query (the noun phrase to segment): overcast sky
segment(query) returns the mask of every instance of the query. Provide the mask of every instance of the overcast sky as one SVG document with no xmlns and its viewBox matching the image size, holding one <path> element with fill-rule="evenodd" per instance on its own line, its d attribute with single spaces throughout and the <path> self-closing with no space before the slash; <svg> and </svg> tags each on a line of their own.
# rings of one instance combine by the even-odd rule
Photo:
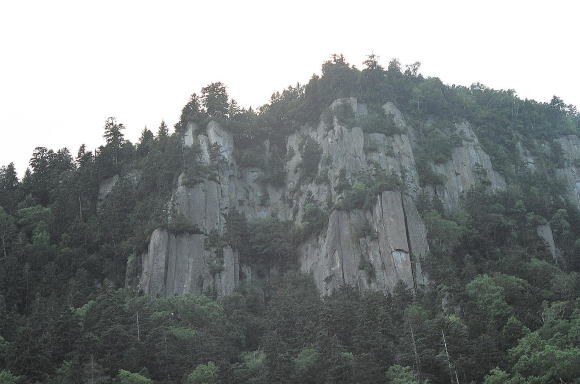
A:
<svg viewBox="0 0 580 384">
<path fill-rule="evenodd" d="M 296 82 L 306 82 L 332 53 L 343 53 L 351 63 L 360 66 L 367 53 L 375 52 L 384 64 L 396 56 L 403 64 L 421 61 L 423 75 L 440 77 L 444 82 L 466 85 L 481 82 L 491 87 L 515 89 L 521 97 L 547 101 L 556 93 L 567 103 L 580 105 L 580 1 L 364 1 L 360 0 L 342 1 L 215 1 L 102 1 L 1 1 L 0 5 L 0 166 L 13 161 L 22 175 L 35 146 L 44 146 L 55 149 L 67 146 L 74 155 L 81 143 L 93 149 L 101 144 L 104 119 L 113 115 L 127 127 L 126 136 L 134 142 L 145 126 L 155 130 L 163 118 L 172 127 L 190 94 L 213 81 L 224 81 L 231 95 L 243 106 L 258 106 L 266 103 L 273 92 Z"/>
</svg>

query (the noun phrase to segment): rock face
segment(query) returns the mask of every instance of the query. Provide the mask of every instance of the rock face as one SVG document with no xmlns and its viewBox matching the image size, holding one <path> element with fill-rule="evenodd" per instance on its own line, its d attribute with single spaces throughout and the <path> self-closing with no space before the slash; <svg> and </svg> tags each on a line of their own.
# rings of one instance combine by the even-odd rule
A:
<svg viewBox="0 0 580 384">
<path fill-rule="evenodd" d="M 426 284 L 421 268 L 421 263 L 429 252 L 425 227 L 418 215 L 412 199 L 404 196 L 401 192 L 387 191 L 380 195 L 373 210 L 366 212 L 359 210 L 349 212 L 345 211 L 335 211 L 331 214 L 326 232 L 303 245 L 300 250 L 301 257 L 300 264 L 303 272 L 312 274 L 316 284 L 322 293 L 328 294 L 343 284 L 353 285 L 363 289 L 391 291 L 400 280 L 411 288 Z"/>
<path fill-rule="evenodd" d="M 543 242 L 546 248 L 552 257 L 555 262 L 558 262 L 558 250 L 556 246 L 553 234 L 550 224 L 544 224 L 538 226 L 536 231 L 538 235 Z"/>
<path fill-rule="evenodd" d="M 445 177 L 445 182 L 443 186 L 435 186 L 434 190 L 446 209 L 451 210 L 458 208 L 461 195 L 479 182 L 483 180 L 489 184 L 492 190 L 497 190 L 504 189 L 506 184 L 504 178 L 494 170 L 489 157 L 482 149 L 477 137 L 468 122 L 463 122 L 455 125 L 455 130 L 462 141 L 462 144 L 454 148 L 452 154 L 452 159 L 444 164 L 434 166 L 435 171 L 441 174 Z"/>
<path fill-rule="evenodd" d="M 113 190 L 117 184 L 121 180 L 126 181 L 136 186 L 139 182 L 141 177 L 141 171 L 134 169 L 126 173 L 121 176 L 121 178 L 118 174 L 103 180 L 99 186 L 97 202 L 98 207 L 100 207 L 107 197 Z"/>
<path fill-rule="evenodd" d="M 580 137 L 573 135 L 568 135 L 555 140 L 561 147 L 565 166 L 558 170 L 558 175 L 565 180 L 567 187 L 567 196 L 568 200 L 580 208 Z"/>
<path fill-rule="evenodd" d="M 213 245 L 208 241 L 211 237 L 222 236 L 226 230 L 225 215 L 235 209 L 251 221 L 275 216 L 282 220 L 290 220 L 297 226 L 304 225 L 304 207 L 308 202 L 327 210 L 328 222 L 321 232 L 304 240 L 297 250 L 300 271 L 312 275 L 321 294 L 328 294 L 345 283 L 364 289 L 391 291 L 400 282 L 414 289 L 429 283 L 422 266 L 429 255 L 426 227 L 416 207 L 417 196 L 422 192 L 438 197 L 447 211 L 458 208 L 462 194 L 479 183 L 484 183 L 494 190 L 505 189 L 506 181 L 494 168 L 489 157 L 482 148 L 474 131 L 468 122 L 455 123 L 450 129 L 462 140 L 453 150 L 451 160 L 443 164 L 428 164 L 445 178 L 444 185 L 421 187 L 415 160 L 417 134 L 394 104 L 389 102 L 383 106 L 385 114 L 392 119 L 399 133 L 388 135 L 381 133 L 367 133 L 356 123 L 368 113 L 365 105 L 352 98 L 335 100 L 316 127 L 302 127 L 287 138 L 283 186 L 275 187 L 261 181 L 266 174 L 263 169 L 238 166 L 236 162 L 238 149 L 230 133 L 213 121 L 203 128 L 190 123 L 184 132 L 182 144 L 186 148 L 196 148 L 199 163 L 216 170 L 212 177 L 192 182 L 185 173 L 179 176 L 169 206 L 172 219 L 185 220 L 191 229 L 177 233 L 167 228 L 158 228 L 151 235 L 147 251 L 138 258 L 136 272 L 139 288 L 148 295 L 211 294 L 222 297 L 231 293 L 243 278 L 252 279 L 256 275 L 252 265 L 241 264 L 238 251 L 226 245 Z M 368 209 L 343 209 L 345 193 L 341 185 L 346 182 L 352 185 L 361 174 L 378 174 L 398 176 L 403 186 L 382 191 Z M 580 165 L 580 138 L 567 135 L 559 140 L 568 166 L 560 171 L 570 186 L 569 199 L 580 206 Z M 303 174 L 303 147 L 307 140 L 314 142 L 320 152 L 320 161 L 314 177 L 306 179 Z M 555 258 L 557 252 L 550 227 L 539 226 L 537 232 Z M 354 123 L 347 126 L 337 118 L 337 108 L 353 110 Z M 102 200 L 111 192 L 119 178 L 105 180 L 98 193 Z M 528 167 L 535 167 L 532 156 L 523 147 L 519 150 L 522 158 L 528 159 Z M 270 143 L 265 141 L 266 157 L 270 156 Z"/>
<path fill-rule="evenodd" d="M 98 203 L 101 204 L 112 191 L 119 179 L 119 175 L 113 175 L 115 176 L 103 180 L 99 186 L 98 197 Z"/>
<path fill-rule="evenodd" d="M 152 234 L 148 250 L 142 257 L 142 272 L 139 287 L 145 294 L 157 296 L 168 296 L 187 293 L 196 294 L 215 294 L 219 297 L 232 293 L 238 283 L 239 268 L 238 254 L 228 247 L 223 250 L 223 266 L 219 272 L 214 269 L 217 264 L 215 251 L 209 250 L 204 246 L 205 235 L 199 234 L 172 234 L 163 229 L 157 229 Z"/>
</svg>

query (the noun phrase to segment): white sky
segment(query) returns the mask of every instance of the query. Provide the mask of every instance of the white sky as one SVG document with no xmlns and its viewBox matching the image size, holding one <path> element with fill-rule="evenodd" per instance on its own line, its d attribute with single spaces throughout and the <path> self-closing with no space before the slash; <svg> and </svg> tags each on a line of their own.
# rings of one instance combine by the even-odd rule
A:
<svg viewBox="0 0 580 384">
<path fill-rule="evenodd" d="M 402 1 L 314 1 L 127 1 L 52 1 L 0 0 L 0 166 L 13 161 L 22 175 L 35 146 L 44 146 L 55 149 L 66 146 L 75 154 L 81 143 L 93 149 L 101 144 L 104 120 L 112 115 L 127 126 L 126 136 L 135 142 L 144 126 L 155 130 L 163 118 L 172 127 L 189 95 L 212 81 L 223 81 L 231 94 L 243 106 L 258 106 L 267 102 L 272 93 L 298 81 L 305 83 L 331 53 L 343 53 L 350 62 L 359 66 L 370 51 L 377 54 L 384 65 L 395 56 L 404 64 L 421 60 L 423 75 L 439 76 L 444 82 L 467 85 L 478 81 L 495 88 L 513 88 L 523 97 L 547 102 L 555 93 L 567 102 L 580 106 L 580 1 Z"/>
</svg>

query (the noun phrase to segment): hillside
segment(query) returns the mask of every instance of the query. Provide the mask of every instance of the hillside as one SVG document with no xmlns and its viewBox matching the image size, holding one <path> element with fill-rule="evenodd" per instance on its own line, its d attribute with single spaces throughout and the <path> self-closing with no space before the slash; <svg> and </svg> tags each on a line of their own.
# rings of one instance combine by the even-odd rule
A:
<svg viewBox="0 0 580 384">
<path fill-rule="evenodd" d="M 123 137 L 123 125 L 111 117 L 105 123 L 104 144 L 94 153 L 81 146 L 74 158 L 67 149 L 36 148 L 23 180 L 18 180 L 12 163 L 0 170 L 0 382 L 63 383 L 424 383 L 573 383 L 580 373 L 580 113 L 555 96 L 549 104 L 518 98 L 514 91 L 497 91 L 478 84 L 467 87 L 445 85 L 437 78 L 423 78 L 417 63 L 404 68 L 394 59 L 385 70 L 371 55 L 361 71 L 335 55 L 308 84 L 286 88 L 258 110 L 240 108 L 221 83 L 212 83 L 190 98 L 173 133 L 163 122 L 156 133 L 145 129 L 135 145 Z"/>
</svg>

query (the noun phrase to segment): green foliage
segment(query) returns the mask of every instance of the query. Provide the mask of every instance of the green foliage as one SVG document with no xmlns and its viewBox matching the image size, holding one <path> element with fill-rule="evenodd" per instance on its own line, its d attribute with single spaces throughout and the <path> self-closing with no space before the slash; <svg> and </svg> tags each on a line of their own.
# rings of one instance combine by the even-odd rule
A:
<svg viewBox="0 0 580 384">
<path fill-rule="evenodd" d="M 13 242 L 16 231 L 15 219 L 10 215 L 6 213 L 4 209 L 0 205 L 0 251 L 3 257 L 6 258 L 12 242 Z"/>
<path fill-rule="evenodd" d="M 420 183 L 423 187 L 427 186 L 431 186 L 444 185 L 446 181 L 445 175 L 439 173 L 433 170 L 432 165 L 424 158 L 426 157 L 419 154 L 416 161 L 417 171 L 419 178 Z"/>
<path fill-rule="evenodd" d="M 357 122 L 365 133 L 381 133 L 389 136 L 404 133 L 396 126 L 392 114 L 386 115 L 383 109 L 379 106 L 375 107 L 369 107 L 369 110 L 367 114 L 358 117 Z"/>
<path fill-rule="evenodd" d="M 50 208 L 46 208 L 38 205 L 26 208 L 19 209 L 17 212 L 18 224 L 22 229 L 25 233 L 32 234 L 35 229 L 39 227 L 46 227 L 47 223 L 50 222 L 51 216 L 51 212 Z"/>
<path fill-rule="evenodd" d="M 147 384 L 152 383 L 152 380 L 145 377 L 137 373 L 134 373 L 121 369 L 118 374 L 116 378 L 116 383 L 121 384 Z"/>
<path fill-rule="evenodd" d="M 214 250 L 215 254 L 215 259 L 210 261 L 209 266 L 210 274 L 215 275 L 222 272 L 224 269 L 224 263 L 223 258 L 224 254 L 223 250 L 228 244 L 225 238 L 214 228 L 207 236 L 204 241 L 204 249 L 209 250 Z"/>
<path fill-rule="evenodd" d="M 184 148 L 184 158 L 186 159 L 183 164 L 183 171 L 182 184 L 191 188 L 198 184 L 208 180 L 212 180 L 217 181 L 218 170 L 219 164 L 223 164 L 223 160 L 220 156 L 221 154 L 221 150 L 214 146 L 212 150 L 213 152 L 213 156 L 216 161 L 209 164 L 205 164 L 201 162 L 201 150 L 198 143 L 190 148 Z"/>
<path fill-rule="evenodd" d="M 201 232 L 197 226 L 192 223 L 190 219 L 178 213 L 176 216 L 170 219 L 168 224 L 167 224 L 166 228 L 170 233 L 175 234 L 200 234 Z"/>
<path fill-rule="evenodd" d="M 193 93 L 190 98 L 187 104 L 183 108 L 181 114 L 179 123 L 176 126 L 176 131 L 183 133 L 182 132 L 186 129 L 188 122 L 199 122 L 206 118 L 206 112 L 202 108 L 202 102 L 197 94 Z"/>
<path fill-rule="evenodd" d="M 433 251 L 437 254 L 444 254 L 452 251 L 460 244 L 462 235 L 466 229 L 461 224 L 449 219 L 445 218 L 439 213 L 435 211 L 428 211 L 423 216 L 428 229 L 428 235 Z"/>
<path fill-rule="evenodd" d="M 275 265 L 283 269 L 295 264 L 296 260 L 296 256 L 295 247 L 298 236 L 298 232 L 292 223 L 288 221 L 282 221 L 277 218 L 272 217 L 253 221 L 248 223 L 245 217 L 236 210 L 231 210 L 226 216 L 226 231 L 224 238 L 227 243 L 240 252 L 240 256 L 243 261 L 258 266 L 268 266 Z"/>
<path fill-rule="evenodd" d="M 328 222 L 328 214 L 325 210 L 321 208 L 319 203 L 314 200 L 313 196 L 309 191 L 309 195 L 307 196 L 303 210 L 303 218 L 304 226 L 303 231 L 306 237 L 315 236 L 319 234 L 325 229 Z"/>
<path fill-rule="evenodd" d="M 372 173 L 363 173 L 358 175 L 357 179 L 352 186 L 345 181 L 339 181 L 339 188 L 343 193 L 343 198 L 336 207 L 345 210 L 362 209 L 370 209 L 375 203 L 378 195 L 385 191 L 399 191 L 403 190 L 403 183 L 398 175 L 394 173 L 390 174 L 385 174 L 381 169 L 374 169 Z"/>
<path fill-rule="evenodd" d="M 285 164 L 285 160 L 288 155 L 284 147 L 282 151 L 276 147 L 272 147 L 270 153 L 269 166 L 266 170 L 266 178 L 264 181 L 275 187 L 281 188 L 280 187 L 284 186 L 285 181 L 286 177 Z"/>
<path fill-rule="evenodd" d="M 399 365 L 392 365 L 387 372 L 387 377 L 390 383 L 395 384 L 420 384 L 420 382 L 417 378 L 415 374 L 410 367 L 403 367 Z"/>
<path fill-rule="evenodd" d="M 201 95 L 202 93 L 201 99 L 205 108 L 206 113 L 211 117 L 222 117 L 227 115 L 229 108 L 229 97 L 227 93 L 226 88 L 224 84 L 220 82 L 216 82 L 210 84 L 202 89 Z"/>
<path fill-rule="evenodd" d="M 314 367 L 317 362 L 319 358 L 319 352 L 315 349 L 311 347 L 306 347 L 299 352 L 297 357 L 294 359 L 294 363 L 298 372 L 305 372 Z"/>
<path fill-rule="evenodd" d="M 340 103 L 335 106 L 334 111 L 333 111 L 339 124 L 347 128 L 352 128 L 356 123 L 355 112 L 352 107 L 350 103 Z"/>
<path fill-rule="evenodd" d="M 218 381 L 218 369 L 215 363 L 210 361 L 206 364 L 201 364 L 196 367 L 187 377 L 183 383 L 190 384 L 216 384 Z"/>
<path fill-rule="evenodd" d="M 5 384 L 16 384 L 20 382 L 21 378 L 12 374 L 9 370 L 1 370 L 0 373 L 0 383 Z"/>
<path fill-rule="evenodd" d="M 225 215 L 225 223 L 226 230 L 224 236 L 228 244 L 237 249 L 241 251 L 241 250 L 245 249 L 245 245 L 247 244 L 246 239 L 249 230 L 248 227 L 248 223 L 246 217 L 237 210 L 233 209 L 228 211 Z"/>
<path fill-rule="evenodd" d="M 301 170 L 302 168 L 301 180 L 305 181 L 309 181 L 313 180 L 318 172 L 319 165 L 322 155 L 322 150 L 319 144 L 313 139 L 309 136 L 305 136 L 302 141 L 299 147 L 300 151 L 302 160 L 300 164 Z"/>
<path fill-rule="evenodd" d="M 177 339 L 182 341 L 186 341 L 194 339 L 198 334 L 194 329 L 192 329 L 184 327 L 171 327 L 168 329 L 168 333 Z"/>
<path fill-rule="evenodd" d="M 266 354 L 262 351 L 253 351 L 251 352 L 243 353 L 241 357 L 246 368 L 252 371 L 257 371 L 263 368 L 265 362 Z"/>
<path fill-rule="evenodd" d="M 422 139 L 420 144 L 426 160 L 435 164 L 441 164 L 451 160 L 453 147 L 462 144 L 460 140 L 455 142 L 449 138 L 449 134 L 445 134 L 443 130 L 446 125 L 446 122 L 440 122 L 440 123 L 431 127 L 427 128 Z"/>
<path fill-rule="evenodd" d="M 580 375 L 580 369 L 578 363 L 580 359 L 580 349 L 578 345 L 579 313 L 576 307 L 571 314 L 561 313 L 562 304 L 560 303 L 547 310 L 550 312 L 558 306 L 556 317 L 549 317 L 542 327 L 537 331 L 528 334 L 521 338 L 516 346 L 509 351 L 510 367 L 507 372 L 498 368 L 492 370 L 485 380 L 485 384 L 502 383 L 535 383 L 574 382 Z"/>
<path fill-rule="evenodd" d="M 237 160 L 239 165 L 243 167 L 252 168 L 264 168 L 264 150 L 259 146 L 253 146 L 249 148 L 244 148 L 240 150 L 237 156 Z"/>
<path fill-rule="evenodd" d="M 474 300 L 475 304 L 481 312 L 486 315 L 491 323 L 499 327 L 505 322 L 511 313 L 511 309 L 505 300 L 504 292 L 504 288 L 498 285 L 493 278 L 487 275 L 482 275 L 477 277 L 466 286 L 466 293 Z"/>
<path fill-rule="evenodd" d="M 269 218 L 249 223 L 249 235 L 245 240 L 249 242 L 251 255 L 247 255 L 254 263 L 268 265 L 277 265 L 283 268 L 292 265 L 296 262 L 295 234 L 296 233 L 292 223 L 288 221 L 282 221 L 276 218 Z"/>
</svg>

